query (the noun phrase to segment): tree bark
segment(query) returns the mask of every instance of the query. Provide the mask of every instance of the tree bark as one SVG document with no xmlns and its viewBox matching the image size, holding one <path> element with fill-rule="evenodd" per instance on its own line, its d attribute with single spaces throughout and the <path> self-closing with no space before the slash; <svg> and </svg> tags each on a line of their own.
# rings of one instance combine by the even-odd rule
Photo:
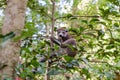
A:
<svg viewBox="0 0 120 80">
<path fill-rule="evenodd" d="M 8 33 L 13 32 L 17 33 L 16 34 L 16 36 L 20 34 L 20 31 L 24 28 L 25 16 L 25 11 L 27 3 L 27 0 L 6 0 L 7 2 L 7 6 L 5 10 L 5 16 L 2 29 L 2 34 L 5 35 Z M 14 80 L 15 76 L 14 77 L 15 73 L 15 69 L 16 65 L 19 60 L 20 44 L 17 44 L 20 42 L 15 42 L 11 39 L 9 39 L 5 41 L 0 45 L 0 80 L 5 80 L 7 78 L 12 78 L 10 79 Z"/>
</svg>

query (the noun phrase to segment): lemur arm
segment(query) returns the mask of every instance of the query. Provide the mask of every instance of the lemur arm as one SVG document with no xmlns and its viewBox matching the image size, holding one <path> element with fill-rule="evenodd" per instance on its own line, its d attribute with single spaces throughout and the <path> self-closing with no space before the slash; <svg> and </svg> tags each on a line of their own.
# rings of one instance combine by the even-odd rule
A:
<svg viewBox="0 0 120 80">
<path fill-rule="evenodd" d="M 54 37 L 50 37 L 51 41 L 56 44 L 60 46 L 61 46 L 61 42 L 57 39 Z"/>
<path fill-rule="evenodd" d="M 52 42 L 58 45 L 62 48 L 66 48 L 68 44 L 60 42 L 61 41 L 53 37 L 52 37 L 50 38 Z"/>
<path fill-rule="evenodd" d="M 72 38 L 67 40 L 62 43 L 57 39 L 53 37 L 50 38 L 52 42 L 58 45 L 62 48 L 66 48 L 72 46 L 73 48 L 76 44 L 76 41 Z"/>
<path fill-rule="evenodd" d="M 62 43 L 61 46 L 62 48 L 66 48 L 72 46 L 72 47 L 76 46 L 76 42 L 75 39 L 71 38 L 67 40 Z"/>
</svg>

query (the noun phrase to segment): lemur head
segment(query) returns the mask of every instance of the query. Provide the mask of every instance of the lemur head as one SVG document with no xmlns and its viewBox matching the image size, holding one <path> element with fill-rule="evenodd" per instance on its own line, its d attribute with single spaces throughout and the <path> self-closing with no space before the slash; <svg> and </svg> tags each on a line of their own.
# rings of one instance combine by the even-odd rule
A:
<svg viewBox="0 0 120 80">
<path fill-rule="evenodd" d="M 63 39 L 63 41 L 64 41 L 70 38 L 69 35 L 68 30 L 64 27 L 57 29 L 57 33 L 58 37 Z"/>
</svg>

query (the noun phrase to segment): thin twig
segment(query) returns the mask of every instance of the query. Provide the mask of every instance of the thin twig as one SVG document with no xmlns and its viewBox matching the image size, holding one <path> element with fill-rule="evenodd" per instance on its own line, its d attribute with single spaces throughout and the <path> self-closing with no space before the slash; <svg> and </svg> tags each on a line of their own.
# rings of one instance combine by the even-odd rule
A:
<svg viewBox="0 0 120 80">
<path fill-rule="evenodd" d="M 55 9 L 55 4 L 54 0 L 51 0 L 53 6 L 52 7 L 52 31 L 51 35 L 53 38 L 54 30 L 55 18 L 54 19 Z"/>
<path fill-rule="evenodd" d="M 54 33 L 54 28 L 55 20 L 54 16 L 55 12 L 55 1 L 53 0 L 51 0 L 52 4 L 52 28 L 51 37 L 53 37 Z M 51 65 L 49 61 L 47 61 L 47 66 L 46 71 L 45 80 L 50 80 L 50 75 L 48 75 L 49 70 L 50 72 L 50 67 Z M 53 42 L 51 40 L 51 47 L 53 47 Z"/>
</svg>

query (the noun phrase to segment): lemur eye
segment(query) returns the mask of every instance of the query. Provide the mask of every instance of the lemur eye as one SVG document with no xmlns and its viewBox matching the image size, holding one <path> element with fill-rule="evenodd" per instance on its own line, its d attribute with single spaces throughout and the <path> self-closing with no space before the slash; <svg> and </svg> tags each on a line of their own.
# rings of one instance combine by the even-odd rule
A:
<svg viewBox="0 0 120 80">
<path fill-rule="evenodd" d="M 68 30 L 65 30 L 65 32 L 68 32 Z"/>
<path fill-rule="evenodd" d="M 56 33 L 61 33 L 59 31 Z"/>
</svg>

